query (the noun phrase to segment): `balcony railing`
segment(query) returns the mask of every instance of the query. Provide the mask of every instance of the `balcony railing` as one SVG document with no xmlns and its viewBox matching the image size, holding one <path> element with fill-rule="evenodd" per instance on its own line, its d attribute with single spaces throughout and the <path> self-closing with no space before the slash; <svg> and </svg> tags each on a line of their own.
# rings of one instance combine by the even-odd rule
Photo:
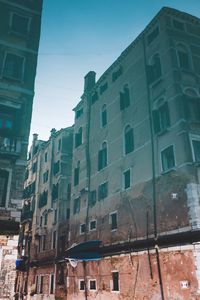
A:
<svg viewBox="0 0 200 300">
<path fill-rule="evenodd" d="M 21 151 L 21 142 L 20 140 L 16 138 L 6 137 L 0 137 L 0 154 L 19 155 Z"/>
</svg>

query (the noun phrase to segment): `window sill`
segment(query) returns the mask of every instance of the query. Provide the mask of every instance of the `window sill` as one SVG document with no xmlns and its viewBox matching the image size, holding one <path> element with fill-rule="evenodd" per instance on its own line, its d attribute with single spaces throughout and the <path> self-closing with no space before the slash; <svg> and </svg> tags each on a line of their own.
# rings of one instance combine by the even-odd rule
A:
<svg viewBox="0 0 200 300">
<path fill-rule="evenodd" d="M 172 167 L 174 168 L 171 168 L 167 170 L 161 172 L 161 175 L 167 174 L 172 172 L 176 171 L 176 167 Z"/>
</svg>

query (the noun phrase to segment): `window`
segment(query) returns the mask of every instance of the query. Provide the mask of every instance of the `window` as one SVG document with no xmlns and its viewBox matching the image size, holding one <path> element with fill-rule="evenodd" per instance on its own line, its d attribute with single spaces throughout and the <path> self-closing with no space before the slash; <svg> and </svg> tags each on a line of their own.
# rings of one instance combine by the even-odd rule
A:
<svg viewBox="0 0 200 300">
<path fill-rule="evenodd" d="M 59 191 L 59 183 L 55 184 L 53 184 L 52 191 L 52 199 L 53 201 L 57 199 L 58 199 Z"/>
<path fill-rule="evenodd" d="M 19 80 L 21 81 L 23 76 L 24 59 L 25 58 L 14 54 L 8 53 L 7 53 L 5 58 L 3 70 L 3 77 L 8 78 Z"/>
<path fill-rule="evenodd" d="M 77 166 L 74 170 L 74 186 L 77 186 L 79 184 L 79 180 L 80 166 L 80 161 L 78 161 Z"/>
<path fill-rule="evenodd" d="M 155 133 L 160 133 L 166 131 L 167 129 L 170 125 L 169 111 L 167 102 L 164 103 L 164 104 L 157 109 L 152 112 L 153 116 L 153 120 L 154 130 Z"/>
<path fill-rule="evenodd" d="M 121 66 L 117 69 L 119 70 L 117 70 L 114 72 L 113 72 L 112 76 L 112 80 L 113 82 L 117 80 L 119 76 L 120 77 L 122 74 L 122 72 L 123 70 Z"/>
<path fill-rule="evenodd" d="M 100 86 L 100 95 L 103 94 L 108 87 L 107 81 L 106 83 Z"/>
<path fill-rule="evenodd" d="M 46 151 L 45 156 L 45 162 L 49 161 L 48 160 L 48 153 Z"/>
<path fill-rule="evenodd" d="M 54 163 L 53 170 L 53 174 L 55 175 L 59 172 L 60 168 L 60 161 L 56 161 L 58 162 Z"/>
<path fill-rule="evenodd" d="M 70 209 L 68 207 L 66 217 L 68 220 L 70 217 Z"/>
<path fill-rule="evenodd" d="M 38 207 L 41 208 L 47 204 L 48 196 L 48 191 L 45 191 L 41 194 L 40 195 L 39 200 Z"/>
<path fill-rule="evenodd" d="M 197 97 L 184 96 L 183 100 L 184 104 L 184 113 L 185 117 L 188 121 L 195 122 L 200 122 L 200 99 L 197 95 Z"/>
<path fill-rule="evenodd" d="M 107 197 L 108 193 L 108 182 L 106 182 L 104 183 L 100 185 L 99 184 L 98 193 L 98 199 L 99 201 Z"/>
<path fill-rule="evenodd" d="M 52 249 L 55 249 L 56 247 L 56 243 L 57 235 L 56 231 L 53 231 L 52 242 Z"/>
<path fill-rule="evenodd" d="M 48 220 L 48 215 L 49 214 L 45 213 L 44 218 L 44 224 L 46 227 Z"/>
<path fill-rule="evenodd" d="M 174 19 L 173 22 L 173 27 L 178 30 L 183 31 L 185 30 L 184 23 L 183 23 L 179 21 Z"/>
<path fill-rule="evenodd" d="M 32 166 L 32 171 L 34 174 L 37 170 L 37 162 L 34 162 Z"/>
<path fill-rule="evenodd" d="M 177 46 L 177 50 L 178 64 L 179 67 L 185 69 L 189 70 L 190 68 L 190 61 L 189 52 L 187 48 L 183 45 L 182 44 L 178 44 Z"/>
<path fill-rule="evenodd" d="M 174 166 L 175 168 L 175 164 L 174 151 L 173 147 L 172 145 L 168 147 L 161 152 L 162 166 L 162 171 L 166 171 L 173 168 Z"/>
<path fill-rule="evenodd" d="M 40 227 L 42 227 L 43 223 L 43 218 L 44 217 L 40 216 Z"/>
<path fill-rule="evenodd" d="M 157 26 L 147 37 L 147 41 L 148 45 L 153 42 L 153 40 L 157 39 L 156 38 L 159 34 L 159 29 Z"/>
<path fill-rule="evenodd" d="M 96 280 L 90 279 L 89 282 L 89 290 L 96 290 Z"/>
<path fill-rule="evenodd" d="M 130 105 L 130 98 L 129 89 L 127 85 L 125 85 L 123 92 L 120 92 L 120 110 L 124 110 L 126 108 Z"/>
<path fill-rule="evenodd" d="M 79 279 L 79 290 L 85 290 L 85 281 L 81 279 L 80 281 Z"/>
<path fill-rule="evenodd" d="M 86 224 L 81 224 L 80 227 L 80 234 L 82 234 L 86 232 Z"/>
<path fill-rule="evenodd" d="M 1 169 L 0 170 L 0 207 L 4 207 L 6 206 L 7 190 L 8 182 L 9 172 L 5 170 Z"/>
<path fill-rule="evenodd" d="M 89 206 L 92 207 L 96 204 L 97 197 L 96 193 L 97 195 L 96 190 L 94 190 L 90 192 L 89 199 Z"/>
<path fill-rule="evenodd" d="M 13 128 L 13 119 L 11 115 L 7 114 L 2 114 L 1 112 L 0 117 L 0 130 L 3 130 L 1 129 L 8 131 L 12 130 Z"/>
<path fill-rule="evenodd" d="M 57 223 L 57 220 L 58 212 L 56 208 L 54 211 L 54 223 Z"/>
<path fill-rule="evenodd" d="M 115 291 L 119 291 L 119 272 L 115 271 L 113 271 L 112 274 L 112 290 Z"/>
<path fill-rule="evenodd" d="M 39 293 L 42 294 L 43 292 L 44 276 L 42 275 L 40 275 L 39 280 Z"/>
<path fill-rule="evenodd" d="M 98 94 L 96 91 L 92 96 L 91 101 L 93 105 L 98 99 Z"/>
<path fill-rule="evenodd" d="M 91 222 L 90 220 L 89 227 L 90 232 L 91 231 L 96 230 L 97 221 L 96 220 L 92 220 Z"/>
<path fill-rule="evenodd" d="M 47 170 L 43 175 L 43 183 L 46 183 L 48 180 L 49 171 Z"/>
<path fill-rule="evenodd" d="M 110 215 L 110 220 L 111 230 L 116 230 L 118 226 L 117 221 L 117 212 L 112 212 L 114 213 L 110 213 L 109 217 Z"/>
<path fill-rule="evenodd" d="M 76 111 L 76 119 L 80 118 L 82 116 L 83 112 L 83 108 L 82 108 Z"/>
<path fill-rule="evenodd" d="M 58 271 L 57 282 L 59 285 L 63 285 L 64 283 L 64 275 L 65 277 L 64 273 L 64 269 L 63 265 L 58 265 Z"/>
<path fill-rule="evenodd" d="M 82 127 L 80 127 L 78 131 L 79 132 L 75 134 L 75 148 L 79 147 L 82 143 Z"/>
<path fill-rule="evenodd" d="M 61 149 L 62 142 L 60 138 L 58 141 L 58 153 Z"/>
<path fill-rule="evenodd" d="M 98 169 L 99 171 L 107 166 L 107 144 L 105 141 L 102 145 L 102 149 L 99 151 L 98 156 Z"/>
<path fill-rule="evenodd" d="M 130 179 L 131 175 L 130 169 L 126 171 L 123 173 L 123 185 L 124 189 L 128 189 L 131 185 L 131 177 Z"/>
<path fill-rule="evenodd" d="M 50 294 L 54 294 L 54 291 L 55 287 L 54 289 L 55 283 L 55 278 L 54 274 L 50 274 L 50 278 L 48 279 L 50 279 L 50 283 L 49 284 L 50 288 L 49 292 Z"/>
<path fill-rule="evenodd" d="M 104 104 L 101 110 L 101 127 L 105 127 L 107 124 L 107 113 L 106 104 Z"/>
<path fill-rule="evenodd" d="M 200 162 L 200 140 L 192 140 L 193 151 L 194 155 L 194 161 L 196 162 Z"/>
<path fill-rule="evenodd" d="M 161 65 L 160 58 L 159 54 L 155 54 L 152 58 L 150 64 L 147 69 L 148 70 L 147 74 L 148 78 L 148 83 L 151 84 L 158 80 L 159 78 L 160 80 L 161 74 Z"/>
<path fill-rule="evenodd" d="M 46 235 L 43 235 L 42 238 L 42 250 L 45 251 L 46 247 Z"/>
<path fill-rule="evenodd" d="M 76 198 L 75 200 L 74 198 L 74 205 L 73 212 L 74 214 L 79 213 L 80 209 L 80 198 Z"/>
<path fill-rule="evenodd" d="M 27 36 L 29 24 L 29 18 L 13 13 L 12 18 L 11 28 L 13 32 L 20 34 L 25 36 L 26 34 Z"/>
<path fill-rule="evenodd" d="M 134 149 L 134 142 L 133 127 L 132 129 L 130 125 L 128 125 L 125 127 L 124 134 L 124 150 L 125 154 L 127 154 L 133 151 Z"/>
</svg>

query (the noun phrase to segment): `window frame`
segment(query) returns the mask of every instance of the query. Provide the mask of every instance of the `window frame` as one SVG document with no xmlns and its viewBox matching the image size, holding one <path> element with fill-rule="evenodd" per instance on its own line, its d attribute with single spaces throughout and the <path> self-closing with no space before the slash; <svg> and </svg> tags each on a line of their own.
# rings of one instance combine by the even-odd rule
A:
<svg viewBox="0 0 200 300">
<path fill-rule="evenodd" d="M 81 224 L 80 225 L 79 230 L 79 234 L 82 235 L 84 235 L 86 232 L 86 225 L 87 224 L 83 223 Z M 84 227 L 84 231 L 82 230 Z"/>
<path fill-rule="evenodd" d="M 109 214 L 109 220 L 110 228 L 111 232 L 113 232 L 117 230 L 118 228 L 118 211 L 116 211 L 118 210 L 114 211 L 110 213 Z M 114 228 L 112 228 L 112 223 L 113 225 L 112 218 L 113 215 L 116 215 L 116 227 Z"/>
<path fill-rule="evenodd" d="M 122 177 L 123 183 L 122 181 L 123 185 L 123 190 L 126 191 L 132 187 L 132 183 L 131 185 L 132 179 L 132 170 L 133 169 L 129 168 L 125 170 L 124 169 L 122 176 L 123 174 L 123 179 Z M 129 187 L 126 188 L 125 185 L 125 173 L 129 172 L 128 171 L 130 172 L 130 176 L 129 179 L 130 183 Z"/>
<path fill-rule="evenodd" d="M 176 162 L 175 147 L 175 145 L 174 144 L 170 144 L 165 147 L 161 149 L 160 154 L 161 167 L 161 171 L 163 174 L 169 172 L 170 172 L 170 171 L 175 169 L 177 165 Z M 173 151 L 174 161 L 174 166 L 169 168 L 165 170 L 163 168 L 163 160 L 162 153 L 169 148 L 172 147 Z"/>
<path fill-rule="evenodd" d="M 110 273 L 112 273 L 111 288 L 111 292 L 114 293 L 120 293 L 120 284 L 119 275 L 119 271 L 115 270 L 114 270 Z M 114 273 L 118 273 L 118 289 L 114 289 L 114 279 L 113 275 Z"/>
<path fill-rule="evenodd" d="M 89 287 L 88 285 L 89 292 L 90 291 L 97 291 L 97 280 L 95 279 L 89 279 L 88 282 Z M 95 282 L 95 289 L 91 289 L 91 282 Z"/>
<path fill-rule="evenodd" d="M 134 131 L 133 127 L 129 124 L 127 124 L 124 126 L 123 133 L 123 152 L 124 156 L 126 156 L 133 152 L 134 152 L 135 148 L 134 137 Z M 131 150 L 132 148 L 132 150 L 128 152 L 127 153 L 126 146 L 126 137 L 127 133 L 126 130 L 129 126 L 129 131 L 132 131 L 132 140 L 133 142 Z"/>
<path fill-rule="evenodd" d="M 200 164 L 200 161 L 196 161 L 195 158 L 195 154 L 194 150 L 193 141 L 196 141 L 200 143 L 200 135 L 196 135 L 192 134 L 190 136 L 190 144 L 192 155 L 192 159 L 193 163 L 198 164 Z"/>
<path fill-rule="evenodd" d="M 85 291 L 85 280 L 83 279 L 79 279 L 79 291 Z M 82 290 L 81 285 L 82 281 L 84 285 L 84 288 Z"/>
<path fill-rule="evenodd" d="M 22 83 L 24 82 L 25 66 L 26 57 L 20 54 L 12 52 L 13 51 L 5 51 L 2 65 L 1 78 L 7 80 L 12 80 Z M 5 67 L 6 65 L 6 58 L 8 54 L 9 56 L 9 54 L 14 56 L 19 57 L 23 59 L 22 63 L 21 78 L 17 78 L 13 76 L 5 75 L 4 74 Z"/>
<path fill-rule="evenodd" d="M 23 15 L 15 11 L 12 11 L 10 14 L 10 18 L 9 23 L 10 31 L 11 33 L 22 37 L 26 37 L 30 34 L 30 30 L 32 18 L 29 14 L 29 16 L 25 15 Z M 14 29 L 13 26 L 13 19 L 15 15 L 22 18 L 27 19 L 27 32 L 25 33 L 20 32 Z"/>
<path fill-rule="evenodd" d="M 49 294 L 51 295 L 55 293 L 55 275 L 56 274 L 52 273 L 50 274 L 49 275 Z M 53 276 L 53 280 L 52 282 L 52 278 Z"/>
<path fill-rule="evenodd" d="M 89 226 L 89 231 L 96 231 L 97 229 L 97 220 L 96 219 L 92 219 L 91 221 L 90 219 Z M 91 228 L 91 223 L 92 223 L 95 222 L 95 228 Z"/>
</svg>

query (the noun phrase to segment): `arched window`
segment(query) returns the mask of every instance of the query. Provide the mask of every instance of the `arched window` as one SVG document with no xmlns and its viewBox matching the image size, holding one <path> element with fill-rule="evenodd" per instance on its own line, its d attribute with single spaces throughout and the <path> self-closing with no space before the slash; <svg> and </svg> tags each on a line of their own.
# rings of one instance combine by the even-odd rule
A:
<svg viewBox="0 0 200 300">
<path fill-rule="evenodd" d="M 101 112 L 101 126 L 104 127 L 106 126 L 107 122 L 107 112 L 106 105 L 105 103 L 102 107 Z"/>
<path fill-rule="evenodd" d="M 156 53 L 156 55 L 155 53 L 151 59 L 150 64 L 148 67 L 148 81 L 150 84 L 154 82 L 160 78 L 162 73 L 161 72 L 161 64 L 160 57 L 158 53 Z"/>
<path fill-rule="evenodd" d="M 134 143 L 133 128 L 132 129 L 130 125 L 128 125 L 125 127 L 124 134 L 124 146 L 125 154 L 127 154 L 133 151 L 134 149 Z"/>
<path fill-rule="evenodd" d="M 101 149 L 98 154 L 98 170 L 100 170 L 106 167 L 107 165 L 107 143 L 105 142 L 103 142 Z"/>
<path fill-rule="evenodd" d="M 189 52 L 186 46 L 182 44 L 178 44 L 177 47 L 177 51 L 178 65 L 180 68 L 189 69 L 191 68 L 191 65 Z"/>
</svg>

